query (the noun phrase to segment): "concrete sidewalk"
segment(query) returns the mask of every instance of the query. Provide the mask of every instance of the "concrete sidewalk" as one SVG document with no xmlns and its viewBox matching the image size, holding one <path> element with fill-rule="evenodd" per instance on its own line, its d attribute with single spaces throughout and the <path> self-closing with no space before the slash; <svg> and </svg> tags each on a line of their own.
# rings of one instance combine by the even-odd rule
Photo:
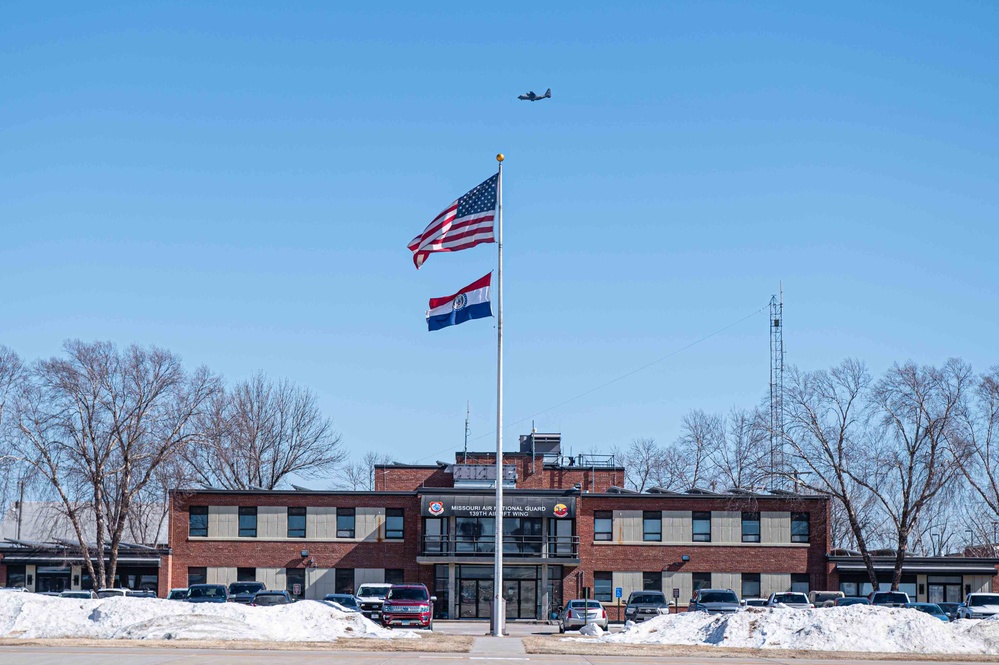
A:
<svg viewBox="0 0 999 665">
<path fill-rule="evenodd" d="M 476 637 L 473 642 L 470 652 L 472 654 L 486 654 L 496 656 L 509 656 L 526 655 L 526 651 L 522 639 L 515 637 L 490 637 Z"/>
</svg>

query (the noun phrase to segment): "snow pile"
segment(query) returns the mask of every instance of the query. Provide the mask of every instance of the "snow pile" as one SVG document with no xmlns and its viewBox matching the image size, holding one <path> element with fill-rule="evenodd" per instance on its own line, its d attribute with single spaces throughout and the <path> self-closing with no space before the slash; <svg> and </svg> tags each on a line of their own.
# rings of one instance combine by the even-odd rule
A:
<svg viewBox="0 0 999 665">
<path fill-rule="evenodd" d="M 392 638 L 416 638 L 412 631 L 391 631 L 377 626 L 357 613 L 346 613 L 322 602 L 304 601 L 285 606 L 253 607 L 233 603 L 219 604 L 196 604 L 147 598 L 111 598 L 99 600 L 82 600 L 43 596 L 27 593 L 0 593 L 0 637 L 32 638 L 187 639 L 287 641 L 330 641 L 343 637 Z"/>
<path fill-rule="evenodd" d="M 603 642 L 633 644 L 664 644 L 836 651 L 963 654 L 999 654 L 999 619 L 967 620 L 948 624 L 917 610 L 856 606 L 800 610 L 777 608 L 765 610 L 751 609 L 728 615 L 710 615 L 698 612 L 662 616 L 627 628 L 623 633 L 606 635 L 600 638 Z"/>
<path fill-rule="evenodd" d="M 600 637 L 605 634 L 603 630 L 600 626 L 595 623 L 591 623 L 583 626 L 579 631 L 581 635 L 593 637 Z"/>
</svg>

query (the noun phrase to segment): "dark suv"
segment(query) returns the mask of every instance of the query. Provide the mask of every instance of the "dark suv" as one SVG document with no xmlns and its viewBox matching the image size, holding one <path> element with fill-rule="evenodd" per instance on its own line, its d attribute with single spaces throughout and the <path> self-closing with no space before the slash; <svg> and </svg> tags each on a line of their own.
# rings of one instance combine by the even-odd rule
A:
<svg viewBox="0 0 999 665">
<path fill-rule="evenodd" d="M 224 603 L 228 601 L 227 586 L 219 584 L 197 584 L 189 586 L 187 594 L 186 601 L 192 603 Z"/>
<path fill-rule="evenodd" d="M 656 617 L 660 615 L 669 613 L 670 605 L 662 591 L 634 591 L 629 596 L 625 610 L 625 618 L 636 623 L 645 621 Z"/>
<path fill-rule="evenodd" d="M 265 584 L 261 582 L 234 582 L 229 584 L 228 591 L 228 601 L 236 603 L 247 604 L 251 603 L 256 593 L 266 590 Z"/>
<path fill-rule="evenodd" d="M 381 620 L 383 627 L 402 626 L 422 627 L 432 631 L 433 603 L 437 598 L 430 596 L 426 586 L 422 584 L 404 584 L 402 585 L 393 585 L 389 591 L 383 604 Z"/>
</svg>

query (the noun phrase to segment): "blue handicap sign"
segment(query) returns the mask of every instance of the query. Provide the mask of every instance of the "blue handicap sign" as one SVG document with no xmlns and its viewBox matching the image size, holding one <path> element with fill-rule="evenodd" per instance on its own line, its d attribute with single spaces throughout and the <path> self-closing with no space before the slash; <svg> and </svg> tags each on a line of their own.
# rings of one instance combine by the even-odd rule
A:
<svg viewBox="0 0 999 665">
<path fill-rule="evenodd" d="M 618 598 L 622 598 L 623 596 L 623 588 L 621 587 L 616 587 L 615 590 L 615 597 Z"/>
</svg>

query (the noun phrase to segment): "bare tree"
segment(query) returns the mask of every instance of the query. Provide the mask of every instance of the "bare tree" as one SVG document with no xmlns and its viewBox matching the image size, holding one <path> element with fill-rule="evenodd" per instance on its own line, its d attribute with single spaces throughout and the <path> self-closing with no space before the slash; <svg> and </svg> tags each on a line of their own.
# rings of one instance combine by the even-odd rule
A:
<svg viewBox="0 0 999 665">
<path fill-rule="evenodd" d="M 389 464 L 392 460 L 391 456 L 384 454 L 379 454 L 373 451 L 367 451 L 361 460 L 343 464 L 338 472 L 336 480 L 336 488 L 353 491 L 374 490 L 374 466 L 380 464 Z"/>
<path fill-rule="evenodd" d="M 12 398 L 20 388 L 26 376 L 26 370 L 19 356 L 7 347 L 0 345 L 0 515 L 4 514 L 8 505 L 18 493 L 24 478 L 24 467 L 8 448 L 10 421 L 9 415 Z"/>
<path fill-rule="evenodd" d="M 789 379 L 784 392 L 785 421 L 783 439 L 790 467 L 796 471 L 793 479 L 801 486 L 816 492 L 828 494 L 838 502 L 857 548 L 860 553 L 873 588 L 878 589 L 878 582 L 867 540 L 867 531 L 863 522 L 861 508 L 866 502 L 866 489 L 856 481 L 853 473 L 863 449 L 861 441 L 864 434 L 863 402 L 871 381 L 866 366 L 857 360 L 847 360 L 829 371 L 802 372 L 792 366 L 786 375 Z"/>
<path fill-rule="evenodd" d="M 673 473 L 681 478 L 681 485 L 686 488 L 698 487 L 704 484 L 718 484 L 713 462 L 725 440 L 725 422 L 720 416 L 708 414 L 701 410 L 694 410 L 684 416 L 681 425 L 681 435 L 673 445 L 673 449 L 667 456 L 667 467 L 673 467 Z"/>
<path fill-rule="evenodd" d="M 663 475 L 664 452 L 653 438 L 634 438 L 625 450 L 615 450 L 614 455 L 621 465 L 625 467 L 625 482 L 626 486 L 637 491 L 642 492 L 650 487 L 658 485 Z"/>
<path fill-rule="evenodd" d="M 714 476 L 727 487 L 751 489 L 765 486 L 768 475 L 769 451 L 769 442 L 766 415 L 758 409 L 753 411 L 734 408 L 728 418 L 727 431 L 712 452 L 711 459 Z"/>
<path fill-rule="evenodd" d="M 85 343 L 77 340 L 65 343 L 65 356 L 37 362 L 17 399 L 18 431 L 13 443 L 19 457 L 46 479 L 58 496 L 76 534 L 87 571 L 97 585 L 108 586 L 115 578 L 119 550 L 132 504 L 152 480 L 159 467 L 185 447 L 194 438 L 193 421 L 218 384 L 204 367 L 188 375 L 183 369 L 179 358 L 166 350 L 133 346 L 121 352 L 110 343 Z M 92 514 L 96 543 L 87 542 L 84 520 Z"/>
<path fill-rule="evenodd" d="M 962 443 L 957 449 L 962 453 L 954 457 L 969 485 L 987 510 L 989 516 L 985 519 L 975 519 L 975 530 L 985 537 L 980 539 L 997 546 L 995 528 L 981 528 L 978 523 L 984 523 L 988 526 L 995 525 L 999 520 L 999 365 L 995 365 L 979 378 L 968 407 L 960 413 Z"/>
<path fill-rule="evenodd" d="M 308 478 L 331 473 L 346 457 L 339 434 L 334 430 L 332 420 L 321 413 L 314 393 L 284 380 L 274 383 L 257 373 L 252 379 L 238 384 L 229 391 L 217 395 L 201 422 L 203 438 L 199 445 L 188 449 L 188 461 L 202 486 L 232 489 L 275 489 L 293 474 Z"/>
<path fill-rule="evenodd" d="M 897 590 L 910 540 L 922 513 L 961 468 L 956 458 L 965 455 L 958 447 L 960 416 L 972 374 L 969 366 L 952 358 L 941 368 L 916 366 L 913 362 L 894 366 L 874 387 L 872 403 L 878 425 L 866 442 L 865 450 L 871 462 L 862 473 L 852 473 L 854 481 L 872 493 L 878 500 L 893 527 L 895 558 L 891 589 Z"/>
</svg>

